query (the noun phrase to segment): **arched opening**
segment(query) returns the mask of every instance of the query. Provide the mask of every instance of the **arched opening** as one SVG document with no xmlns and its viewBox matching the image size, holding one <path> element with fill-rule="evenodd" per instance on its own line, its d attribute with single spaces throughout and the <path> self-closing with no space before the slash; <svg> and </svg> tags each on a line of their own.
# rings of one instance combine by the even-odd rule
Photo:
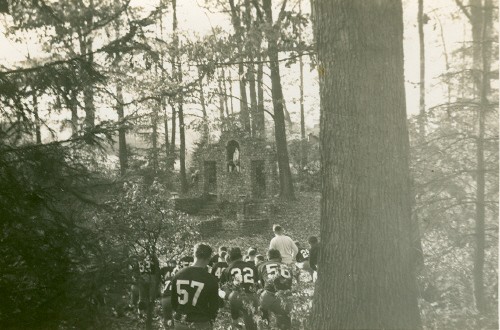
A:
<svg viewBox="0 0 500 330">
<path fill-rule="evenodd" d="M 233 140 L 229 141 L 226 148 L 227 148 L 227 171 L 230 172 L 240 172 L 240 149 L 239 144 L 236 140 Z"/>
</svg>

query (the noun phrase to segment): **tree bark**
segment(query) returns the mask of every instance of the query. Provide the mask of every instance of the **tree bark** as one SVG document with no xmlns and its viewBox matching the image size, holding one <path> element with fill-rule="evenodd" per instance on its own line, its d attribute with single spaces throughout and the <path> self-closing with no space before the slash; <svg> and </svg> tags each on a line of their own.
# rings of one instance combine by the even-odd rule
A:
<svg viewBox="0 0 500 330">
<path fill-rule="evenodd" d="M 69 105 L 71 113 L 71 123 L 72 137 L 76 137 L 78 134 L 78 128 L 79 130 L 78 123 L 78 109 L 77 92 L 74 90 L 70 90 L 69 93 Z"/>
<path fill-rule="evenodd" d="M 179 79 L 178 75 L 176 71 L 177 61 L 177 56 L 179 45 L 177 33 L 177 27 L 178 23 L 177 18 L 177 11 L 176 0 L 172 0 L 172 15 L 173 43 L 174 49 L 171 58 L 171 66 L 172 76 L 175 82 L 179 83 Z M 169 157 L 168 167 L 173 170 L 176 157 L 176 129 L 177 125 L 176 120 L 176 116 L 175 101 L 171 99 L 170 103 L 172 111 L 171 124 L 171 133 Z"/>
<path fill-rule="evenodd" d="M 475 66 L 480 68 L 480 83 L 479 88 L 480 106 L 478 109 L 478 133 L 476 149 L 477 164 L 476 187 L 476 222 L 475 226 L 476 242 L 476 247 L 474 257 L 474 267 L 473 271 L 474 285 L 474 293 L 477 309 L 482 313 L 487 312 L 487 306 L 484 290 L 485 237 L 485 158 L 484 153 L 485 131 L 485 117 L 487 109 L 489 105 L 488 97 L 490 90 L 490 66 L 491 46 L 492 4 L 491 0 L 485 0 L 484 5 L 481 9 L 481 17 L 476 17 L 480 14 L 473 11 L 472 17 L 474 22 L 472 26 L 480 24 L 480 39 L 473 40 L 474 44 L 474 48 L 479 48 L 480 59 L 474 59 L 481 64 Z M 473 54 L 476 55 L 476 50 Z"/>
<path fill-rule="evenodd" d="M 243 43 L 243 30 L 241 24 L 241 20 L 239 14 L 239 12 L 234 3 L 234 0 L 229 0 L 231 11 L 231 19 L 235 32 L 237 41 L 238 53 L 242 56 L 239 58 L 238 69 L 239 80 L 240 100 L 240 121 L 243 129 L 247 132 L 251 133 L 251 126 L 248 105 L 248 101 L 246 89 L 246 81 L 244 64 L 242 62 L 245 57 L 243 56 L 244 52 Z"/>
<path fill-rule="evenodd" d="M 257 86 L 258 108 L 257 118 L 258 120 L 258 136 L 264 139 L 266 138 L 265 129 L 266 125 L 265 124 L 265 102 L 264 97 L 263 74 L 263 68 L 262 57 L 259 55 L 257 59 L 259 63 L 257 69 Z"/>
<path fill-rule="evenodd" d="M 199 68 L 198 69 L 198 75 L 200 92 L 200 102 L 202 110 L 202 114 L 203 120 L 202 124 L 203 140 L 204 141 L 208 143 L 209 141 L 209 127 L 207 110 L 206 106 L 204 93 L 203 90 L 203 75 Z"/>
<path fill-rule="evenodd" d="M 245 0 L 245 11 L 244 22 L 246 27 L 247 37 L 246 46 L 246 50 L 248 57 L 247 74 L 249 86 L 250 102 L 251 131 L 251 136 L 257 136 L 258 126 L 257 111 L 257 103 L 258 105 L 257 96 L 256 84 L 255 69 L 254 58 L 255 56 L 256 46 L 252 36 L 252 22 L 251 7 L 250 0 Z"/>
<path fill-rule="evenodd" d="M 152 167 L 155 174 L 158 170 L 158 150 L 159 152 L 158 143 L 158 116 L 161 106 L 160 100 L 155 100 L 152 108 L 151 121 L 151 126 L 152 130 L 151 135 L 151 157 Z"/>
<path fill-rule="evenodd" d="M 179 122 L 179 127 L 180 149 L 179 153 L 180 169 L 180 175 L 181 190 L 184 194 L 188 191 L 189 187 L 187 180 L 186 173 L 186 147 L 185 132 L 185 128 L 183 108 L 183 99 L 182 94 L 179 98 L 178 110 Z M 182 69 L 180 60 L 179 58 L 177 70 L 178 71 L 179 83 L 182 83 Z"/>
<path fill-rule="evenodd" d="M 363 0 L 315 0 L 316 34 L 320 76 L 321 125 L 320 146 L 323 185 L 321 204 L 321 251 L 319 259 L 319 272 L 313 302 L 311 329 L 417 329 L 421 327 L 417 298 L 416 281 L 412 263 L 411 199 L 409 169 L 409 143 L 406 119 L 403 55 L 403 28 L 402 5 L 400 0 L 367 1 Z"/>
<path fill-rule="evenodd" d="M 487 308 L 484 291 L 485 234 L 485 160 L 484 156 L 485 114 L 489 104 L 488 97 L 490 90 L 490 76 L 491 65 L 490 61 L 492 44 L 491 43 L 492 13 L 493 8 L 491 0 L 474 0 L 470 0 L 468 7 L 460 6 L 465 15 L 470 19 L 473 45 L 472 49 L 473 55 L 473 66 L 472 71 L 474 90 L 474 99 L 479 99 L 479 105 L 477 116 L 476 159 L 476 187 L 475 216 L 475 242 L 473 276 L 475 303 L 478 310 L 483 314 Z"/>
<path fill-rule="evenodd" d="M 164 115 L 164 129 L 165 149 L 165 159 L 167 167 L 168 167 L 170 160 L 170 143 L 169 138 L 168 117 L 168 109 L 165 98 L 162 98 L 162 107 Z"/>
<path fill-rule="evenodd" d="M 36 144 L 41 144 L 41 131 L 39 114 L 38 107 L 38 100 L 36 92 L 34 89 L 32 98 L 33 102 L 33 108 L 34 116 L 35 122 L 34 120 L 35 128 L 35 140 Z"/>
<path fill-rule="evenodd" d="M 302 50 L 300 51 L 299 62 L 300 86 L 299 84 L 300 92 L 299 102 L 300 104 L 300 120 L 301 142 L 301 149 L 300 168 L 299 172 L 300 174 L 304 173 L 304 169 L 307 164 L 307 144 L 305 128 L 305 120 L 304 97 L 304 75 L 303 71 L 304 67 Z M 302 29 L 300 25 L 299 38 L 300 44 L 302 41 L 301 34 L 302 36 Z M 302 14 L 302 9 L 301 5 L 302 1 L 299 0 L 299 13 Z"/>
<path fill-rule="evenodd" d="M 279 65 L 278 48 L 278 36 L 276 32 L 279 28 L 279 26 L 274 26 L 272 30 L 268 29 L 267 37 L 268 41 L 268 52 L 271 77 L 271 84 L 274 114 L 275 140 L 276 144 L 279 173 L 280 191 L 280 197 L 284 199 L 293 200 L 295 199 L 293 183 L 290 169 L 289 158 L 287 147 L 287 142 L 285 121 L 284 108 L 284 101 L 282 89 Z M 263 0 L 263 7 L 267 23 L 273 27 L 272 7 L 271 0 Z"/>
<path fill-rule="evenodd" d="M 224 76 L 224 70 L 221 69 L 221 73 L 218 78 L 217 85 L 219 89 L 219 118 L 221 122 L 221 126 L 224 119 L 224 113 L 226 112 L 227 108 L 227 104 L 226 91 L 225 84 L 223 84 Z"/>
<path fill-rule="evenodd" d="M 117 103 L 116 107 L 118 118 L 119 126 L 118 130 L 119 154 L 120 172 L 122 176 L 125 174 L 128 168 L 128 154 L 126 142 L 126 132 L 124 120 L 124 116 L 123 95 L 122 86 L 120 82 L 117 82 L 116 88 L 117 94 Z"/>
<path fill-rule="evenodd" d="M 234 112 L 233 93 L 233 82 L 231 73 L 231 69 L 229 72 L 229 78 L 228 76 L 229 84 L 229 92 L 230 98 L 229 96 L 230 102 L 230 104 L 231 116 Z"/>
<path fill-rule="evenodd" d="M 84 126 L 86 130 L 92 130 L 95 126 L 95 115 L 94 96 L 94 92 L 93 85 L 91 82 L 92 78 L 85 74 L 84 78 L 89 82 L 84 85 L 83 92 L 84 103 L 85 113 Z M 82 54 L 87 54 L 84 59 L 89 67 L 93 66 L 93 39 L 89 36 L 81 36 L 80 49 Z M 89 7 L 85 9 L 88 10 L 90 14 L 88 16 L 86 22 L 87 27 L 90 31 L 93 25 L 93 12 L 95 9 L 93 0 L 90 0 Z"/>
<path fill-rule="evenodd" d="M 425 50 L 424 27 L 424 23 L 423 0 L 418 0 L 418 15 L 417 19 L 418 23 L 419 39 L 420 52 L 419 50 L 420 62 L 420 79 L 419 86 L 420 90 L 419 109 L 419 116 L 418 120 L 419 124 L 419 130 L 420 138 L 425 138 L 426 132 L 426 118 L 425 95 Z"/>
<path fill-rule="evenodd" d="M 226 81 L 225 69 L 222 66 L 221 70 L 222 76 L 222 87 L 224 100 L 225 112 L 228 117 L 229 115 L 229 110 L 228 95 Z"/>
</svg>

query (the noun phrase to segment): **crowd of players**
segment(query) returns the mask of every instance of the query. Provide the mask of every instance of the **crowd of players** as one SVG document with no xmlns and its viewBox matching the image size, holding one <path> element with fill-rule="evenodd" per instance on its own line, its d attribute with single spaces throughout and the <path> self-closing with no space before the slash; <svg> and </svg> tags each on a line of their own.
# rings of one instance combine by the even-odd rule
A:
<svg viewBox="0 0 500 330">
<path fill-rule="evenodd" d="M 250 248 L 244 256 L 239 247 L 219 247 L 217 254 L 213 255 L 213 248 L 203 242 L 194 246 L 193 256 L 184 256 L 177 262 L 171 260 L 168 265 L 160 269 L 161 281 L 161 298 L 163 321 L 166 328 L 183 329 L 211 329 L 220 308 L 229 307 L 233 328 L 257 329 L 256 317 L 257 313 L 264 322 L 269 324 L 271 315 L 274 315 L 276 326 L 281 329 L 290 329 L 291 325 L 290 312 L 292 308 L 287 301 L 286 296 L 291 294 L 293 278 L 300 282 L 301 271 L 308 273 L 311 281 L 316 281 L 319 246 L 317 238 L 313 236 L 309 238 L 310 249 L 305 248 L 284 234 L 281 226 L 275 225 L 273 229 L 275 235 L 265 256 L 258 253 L 257 248 Z M 136 297 L 140 294 L 140 288 L 136 288 Z"/>
</svg>

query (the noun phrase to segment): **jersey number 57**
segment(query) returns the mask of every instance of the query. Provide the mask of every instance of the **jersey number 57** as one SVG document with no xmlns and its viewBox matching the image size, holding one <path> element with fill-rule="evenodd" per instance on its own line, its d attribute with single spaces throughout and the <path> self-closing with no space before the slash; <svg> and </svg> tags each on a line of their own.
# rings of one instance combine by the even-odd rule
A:
<svg viewBox="0 0 500 330">
<path fill-rule="evenodd" d="M 177 292 L 178 296 L 178 303 L 183 305 L 187 304 L 191 299 L 192 306 L 196 306 L 199 297 L 204 287 L 204 283 L 196 281 L 184 280 L 177 280 L 176 285 Z M 195 289 L 194 294 L 191 298 L 187 289 L 186 291 L 186 286 Z M 189 290 L 192 291 L 194 290 Z"/>
</svg>

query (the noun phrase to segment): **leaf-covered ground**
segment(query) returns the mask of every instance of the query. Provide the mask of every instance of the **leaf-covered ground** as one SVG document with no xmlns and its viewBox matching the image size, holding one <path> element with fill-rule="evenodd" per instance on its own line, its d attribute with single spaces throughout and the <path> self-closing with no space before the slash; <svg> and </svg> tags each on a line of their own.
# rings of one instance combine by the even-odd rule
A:
<svg viewBox="0 0 500 330">
<path fill-rule="evenodd" d="M 434 283 L 436 287 L 435 297 L 431 300 L 419 299 L 424 329 L 498 329 L 497 314 L 493 312 L 480 317 L 474 307 L 471 288 L 468 294 L 463 293 L 463 287 L 454 283 L 462 281 L 466 283 L 465 287 L 471 287 L 471 270 L 467 265 L 472 257 L 463 249 L 455 251 L 460 258 L 449 262 L 442 259 L 438 262 L 426 254 L 426 268 L 419 276 L 420 287 L 425 288 L 434 276 L 438 276 L 438 280 L 447 278 L 450 284 L 443 289 L 441 285 Z M 307 246 L 307 238 L 312 235 L 319 235 L 319 213 L 320 195 L 316 193 L 299 193 L 295 202 L 276 201 L 276 210 L 269 224 L 269 230 L 260 234 L 251 234 L 241 236 L 238 230 L 236 220 L 230 218 L 224 219 L 224 230 L 217 235 L 203 240 L 211 245 L 215 249 L 222 245 L 230 247 L 240 247 L 244 253 L 249 247 L 256 247 L 259 253 L 265 254 L 273 234 L 270 228 L 275 223 L 282 225 L 289 236 Z M 305 273 L 300 284 L 294 283 L 294 287 L 292 321 L 293 329 L 307 329 L 304 323 L 310 309 L 311 300 L 314 288 L 312 283 L 308 283 L 309 277 Z M 117 328 L 122 329 L 144 329 L 146 320 L 137 317 L 134 313 L 127 313 L 127 317 L 118 319 Z M 220 310 L 215 329 L 228 329 L 230 325 L 230 316 L 227 307 Z M 442 238 L 428 250 L 427 244 L 430 237 L 423 237 L 424 249 L 431 251 L 435 254 L 442 254 L 446 249 L 446 239 Z M 160 318 L 161 312 L 158 303 L 154 324 L 154 329 L 164 329 Z M 457 296 L 449 297 L 452 291 Z M 430 294 L 422 292 L 423 296 Z M 470 297 L 464 300 L 464 295 Z M 435 274 L 430 277 L 429 273 Z"/>
</svg>

